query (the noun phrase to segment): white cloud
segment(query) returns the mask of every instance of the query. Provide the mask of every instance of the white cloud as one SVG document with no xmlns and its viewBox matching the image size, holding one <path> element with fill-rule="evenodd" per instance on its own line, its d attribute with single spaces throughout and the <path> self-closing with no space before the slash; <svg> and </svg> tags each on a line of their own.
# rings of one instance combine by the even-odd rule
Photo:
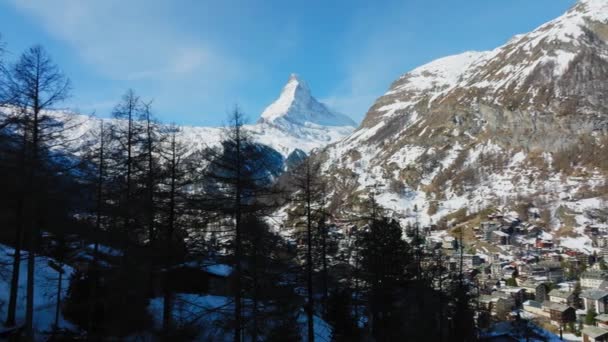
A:
<svg viewBox="0 0 608 342">
<path fill-rule="evenodd" d="M 205 39 L 206 28 L 202 26 L 193 31 L 179 22 L 180 14 L 174 11 L 188 11 L 188 8 L 176 7 L 169 1 L 141 0 L 57 0 L 49 1 L 27 0 L 12 0 L 14 7 L 26 17 L 29 22 L 42 28 L 54 39 L 65 44 L 90 72 L 87 77 L 107 83 L 101 88 L 76 86 L 75 96 L 68 105 L 91 112 L 96 109 L 99 115 L 107 115 L 112 101 L 118 101 L 122 92 L 127 88 L 135 88 L 145 99 L 154 99 L 155 106 L 162 118 L 169 121 L 175 120 L 175 115 L 179 114 L 180 119 L 193 124 L 213 121 L 213 112 L 223 114 L 224 101 L 231 103 L 236 89 L 250 78 L 254 67 L 249 66 L 249 61 L 236 58 L 237 54 L 223 50 L 224 47 Z M 200 19 L 202 24 L 206 22 L 203 12 Z"/>
<path fill-rule="evenodd" d="M 186 33 L 178 31 L 166 15 L 169 3 L 143 0 L 127 1 L 110 0 L 100 1 L 61 0 L 48 1 L 26 0 L 13 0 L 15 7 L 30 16 L 48 31 L 54 37 L 65 42 L 77 52 L 84 62 L 93 67 L 97 72 L 106 77 L 119 80 L 163 79 L 170 77 L 190 77 L 196 72 L 217 74 L 218 66 L 225 67 L 228 63 L 233 70 L 239 64 L 221 52 L 219 48 L 190 37 Z"/>
</svg>

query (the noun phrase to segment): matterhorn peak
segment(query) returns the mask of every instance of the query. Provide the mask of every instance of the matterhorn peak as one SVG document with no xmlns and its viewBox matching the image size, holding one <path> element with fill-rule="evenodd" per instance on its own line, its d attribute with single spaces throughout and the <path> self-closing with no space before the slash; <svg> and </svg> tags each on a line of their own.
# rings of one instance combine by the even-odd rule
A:
<svg viewBox="0 0 608 342">
<path fill-rule="evenodd" d="M 292 73 L 277 100 L 276 100 L 264 110 L 259 121 L 261 123 L 278 125 L 280 122 L 305 126 L 310 124 L 324 126 L 356 126 L 355 122 L 347 116 L 332 111 L 324 104 L 315 99 L 312 95 L 309 86 L 297 74 Z"/>
<path fill-rule="evenodd" d="M 299 77 L 298 74 L 294 73 L 291 73 L 288 80 L 288 83 L 291 82 L 306 83 L 299 79 Z"/>
</svg>

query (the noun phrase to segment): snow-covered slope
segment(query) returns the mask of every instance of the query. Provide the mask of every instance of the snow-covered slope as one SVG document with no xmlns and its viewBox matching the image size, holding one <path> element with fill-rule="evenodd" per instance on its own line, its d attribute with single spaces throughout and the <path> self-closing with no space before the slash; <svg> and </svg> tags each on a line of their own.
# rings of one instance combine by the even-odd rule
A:
<svg viewBox="0 0 608 342">
<path fill-rule="evenodd" d="M 372 127 L 383 118 L 390 117 L 397 113 L 420 112 L 422 108 L 439 107 L 443 104 L 469 105 L 475 102 L 523 110 L 548 110 L 560 113 L 568 109 L 569 97 L 577 97 L 586 102 L 577 104 L 580 111 L 599 104 L 605 110 L 605 103 L 599 99 L 605 92 L 607 86 L 598 82 L 606 71 L 605 67 L 608 54 L 606 24 L 608 20 L 608 3 L 604 0 L 580 0 L 576 5 L 563 15 L 539 27 L 530 33 L 517 35 L 505 44 L 491 51 L 471 52 L 439 59 L 408 72 L 393 83 L 390 90 L 373 105 L 363 123 L 367 128 Z M 585 70 L 591 74 L 585 75 Z"/>
<path fill-rule="evenodd" d="M 228 297 L 208 295 L 204 294 L 193 294 L 179 293 L 175 295 L 173 306 L 174 323 L 179 327 L 185 326 L 198 327 L 196 339 L 200 341 L 215 341 L 219 342 L 228 341 L 233 341 L 233 332 L 225 323 L 227 319 L 233 314 L 233 303 L 232 298 Z M 315 340 L 321 342 L 328 342 L 332 340 L 332 329 L 330 325 L 318 316 L 315 315 L 313 320 L 314 324 Z M 160 328 L 162 325 L 163 299 L 158 297 L 151 300 L 149 309 L 154 319 L 154 323 Z M 298 316 L 298 327 L 301 332 L 301 341 L 307 341 L 306 316 L 302 310 Z M 250 313 L 245 312 L 245 316 Z"/>
<path fill-rule="evenodd" d="M 34 328 L 37 334 L 41 336 L 43 332 L 51 331 L 54 324 L 58 284 L 58 272 L 48 265 L 52 259 L 42 256 L 37 256 L 35 266 L 34 311 Z M 12 265 L 14 249 L 6 245 L 0 244 L 0 276 L 0 315 L 6 318 L 10 289 L 10 275 L 12 271 Z M 25 318 L 27 270 L 27 252 L 22 252 L 24 256 L 20 265 L 20 273 L 16 316 L 17 322 L 23 322 Z M 70 266 L 64 265 L 63 268 L 65 273 L 62 279 L 62 290 L 61 295 L 64 299 L 68 290 L 70 276 L 74 271 Z M 60 328 L 74 328 L 72 324 L 64 319 L 61 313 L 59 319 Z"/>
<path fill-rule="evenodd" d="M 592 221 L 583 219 L 592 208 L 580 203 L 601 203 L 608 192 L 608 163 L 599 162 L 608 151 L 608 81 L 608 0 L 581 0 L 563 15 L 528 33 L 519 35 L 492 51 L 468 52 L 432 61 L 399 77 L 369 110 L 361 126 L 347 138 L 332 145 L 318 156 L 330 181 L 332 200 L 345 210 L 350 206 L 356 210 L 372 188 L 378 190 L 378 199 L 384 206 L 413 221 L 412 210 L 416 204 L 422 223 L 437 222 L 461 209 L 473 213 L 488 207 L 514 206 L 527 201 L 548 212 L 547 228 L 577 230 Z M 582 219 L 570 223 L 560 212 L 565 211 Z"/>
</svg>

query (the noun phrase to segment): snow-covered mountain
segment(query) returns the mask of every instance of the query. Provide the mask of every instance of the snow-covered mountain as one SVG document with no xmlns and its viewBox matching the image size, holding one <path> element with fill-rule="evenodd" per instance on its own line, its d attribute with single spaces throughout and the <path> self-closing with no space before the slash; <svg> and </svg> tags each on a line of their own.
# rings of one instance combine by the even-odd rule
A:
<svg viewBox="0 0 608 342">
<path fill-rule="evenodd" d="M 246 131 L 252 136 L 254 141 L 267 146 L 281 155 L 284 163 L 302 158 L 316 148 L 320 148 L 341 139 L 354 131 L 356 124 L 347 116 L 333 112 L 312 96 L 309 88 L 304 82 L 292 74 L 278 99 L 265 110 L 257 123 L 245 126 Z M 224 135 L 223 127 L 182 126 L 179 138 L 188 148 L 192 152 L 199 151 L 209 147 L 217 146 L 221 142 Z M 68 112 L 54 112 L 60 120 L 72 120 L 69 140 L 77 144 L 87 142 L 87 136 L 92 137 L 92 133 L 98 129 L 100 120 L 111 122 L 115 120 L 93 118 Z"/>
<path fill-rule="evenodd" d="M 335 142 L 351 133 L 357 125 L 354 121 L 347 116 L 333 111 L 313 97 L 307 84 L 296 75 L 291 74 L 279 97 L 264 110 L 256 125 L 252 125 L 250 129 L 257 136 L 259 141 L 274 148 L 287 156 L 297 148 L 307 153 L 313 149 Z"/>
<path fill-rule="evenodd" d="M 324 163 L 324 170 L 331 179 L 333 201 L 343 208 L 357 206 L 372 188 L 379 189 L 378 201 L 410 220 L 409 212 L 417 205 L 423 223 L 451 220 L 456 212 L 473 214 L 489 207 L 516 206 L 524 202 L 538 207 L 548 216 L 546 227 L 560 231 L 578 228 L 591 222 L 586 212 L 602 201 L 608 190 L 608 163 L 603 162 L 608 151 L 608 39 L 608 0 L 581 0 L 566 13 L 529 33 L 518 35 L 493 51 L 469 52 L 436 60 L 404 74 L 393 83 L 388 91 L 373 104 L 360 127 L 344 140 L 332 145 L 318 156 Z"/>
<path fill-rule="evenodd" d="M 262 114 L 259 123 L 264 123 L 279 126 L 286 125 L 287 123 L 305 126 L 313 125 L 320 126 L 356 126 L 355 122 L 347 116 L 333 111 L 328 108 L 313 97 L 307 84 L 303 81 L 295 74 L 291 74 L 278 99 L 266 108 Z"/>
</svg>

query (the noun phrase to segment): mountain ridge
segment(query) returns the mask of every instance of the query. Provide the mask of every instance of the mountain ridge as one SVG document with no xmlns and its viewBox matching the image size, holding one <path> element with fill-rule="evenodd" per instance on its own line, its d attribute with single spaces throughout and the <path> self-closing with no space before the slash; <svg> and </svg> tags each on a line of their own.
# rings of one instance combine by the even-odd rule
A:
<svg viewBox="0 0 608 342">
<path fill-rule="evenodd" d="M 438 59 L 403 74 L 392 83 L 388 91 L 371 106 L 359 128 L 346 138 L 329 146 L 313 157 L 321 162 L 325 177 L 329 178 L 332 205 L 342 208 L 345 217 L 366 201 L 372 189 L 377 189 L 376 200 L 400 219 L 405 226 L 414 222 L 452 224 L 455 213 L 468 216 L 488 208 L 531 204 L 547 212 L 546 228 L 560 231 L 567 228 L 567 221 L 559 213 L 566 209 L 582 223 L 591 222 L 585 214 L 591 203 L 601 203 L 608 193 L 608 164 L 601 162 L 602 154 L 608 153 L 606 132 L 608 125 L 608 48 L 608 0 L 582 0 L 562 15 L 528 33 L 518 35 L 491 51 L 471 51 Z M 414 207 L 418 208 L 417 215 L 412 214 Z"/>
<path fill-rule="evenodd" d="M 309 122 L 305 116 L 302 120 L 284 120 L 282 117 L 290 113 L 286 112 L 270 120 L 259 119 L 258 123 L 243 125 L 255 142 L 267 146 L 280 153 L 286 161 L 295 152 L 299 157 L 303 153 L 307 154 L 315 149 L 323 147 L 330 143 L 337 141 L 351 133 L 355 129 L 354 125 L 333 125 L 329 126 L 323 125 L 319 122 Z M 183 143 L 192 151 L 200 150 L 220 144 L 223 134 L 223 127 L 188 126 L 180 126 L 181 133 L 178 138 Z M 53 114 L 60 120 L 67 121 L 71 118 L 78 122 L 77 128 L 68 139 L 78 144 L 85 144 L 87 134 L 93 132 L 99 128 L 99 119 L 108 122 L 115 122 L 113 118 L 95 118 L 68 111 L 57 110 Z M 310 90 L 305 83 L 293 74 L 283 89 L 282 97 L 286 88 L 293 86 L 295 80 L 298 87 L 305 87 L 305 104 L 314 104 L 306 113 L 313 118 L 327 113 L 334 114 L 327 107 L 319 102 L 310 94 Z M 311 109 L 319 109 L 319 113 L 311 112 Z"/>
</svg>

